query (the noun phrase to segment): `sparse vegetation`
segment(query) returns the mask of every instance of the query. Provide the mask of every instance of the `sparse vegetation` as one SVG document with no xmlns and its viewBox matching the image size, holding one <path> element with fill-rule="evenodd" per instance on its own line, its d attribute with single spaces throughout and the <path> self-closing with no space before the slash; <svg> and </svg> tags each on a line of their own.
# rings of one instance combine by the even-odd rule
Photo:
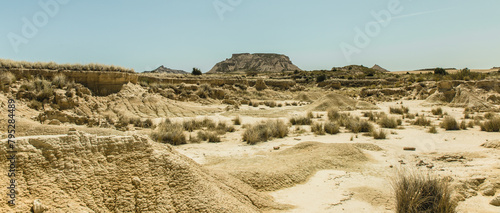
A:
<svg viewBox="0 0 500 213">
<path fill-rule="evenodd" d="M 3 90 L 9 86 L 16 81 L 15 75 L 10 72 L 2 72 L 0 75 L 0 90 Z"/>
<path fill-rule="evenodd" d="M 339 119 L 340 118 L 340 114 L 338 110 L 336 109 L 330 109 L 327 111 L 327 115 L 329 119 L 329 120 L 334 121 Z"/>
<path fill-rule="evenodd" d="M 457 122 L 454 118 L 450 116 L 446 116 L 443 121 L 442 121 L 440 125 L 441 127 L 442 128 L 446 130 L 460 130 L 459 126 Z"/>
<path fill-rule="evenodd" d="M 245 141 L 249 144 L 253 145 L 259 142 L 264 142 L 269 140 L 273 138 L 282 138 L 288 135 L 288 127 L 283 121 L 279 120 L 270 120 L 248 127 L 243 134 L 243 141 Z"/>
<path fill-rule="evenodd" d="M 372 136 L 375 137 L 373 138 L 378 140 L 382 139 L 386 139 L 387 133 L 382 129 L 381 129 L 377 131 L 376 130 L 372 131 Z"/>
<path fill-rule="evenodd" d="M 321 123 L 313 123 L 311 126 L 311 132 L 315 133 L 317 135 L 325 135 L 326 133 L 324 127 L 325 126 Z"/>
<path fill-rule="evenodd" d="M 324 131 L 329 134 L 336 134 L 340 132 L 340 126 L 335 122 L 329 122 L 331 121 L 324 123 Z"/>
<path fill-rule="evenodd" d="M 447 182 L 442 179 L 428 175 L 419 174 L 415 172 L 409 173 L 408 172 L 402 173 L 400 172 L 393 181 L 393 185 L 396 201 L 396 212 L 401 213 L 406 213 L 410 212 L 414 213 L 421 212 L 428 212 L 451 213 L 455 213 L 456 204 L 451 197 L 451 190 Z"/>
<path fill-rule="evenodd" d="M 413 122 L 412 123 L 413 125 L 424 126 L 429 126 L 431 123 L 431 121 L 425 118 L 425 117 L 423 114 L 421 115 Z"/>
<path fill-rule="evenodd" d="M 431 110 L 432 114 L 435 115 L 443 115 L 443 111 L 441 107 L 437 108 L 435 108 Z"/>
<path fill-rule="evenodd" d="M 500 117 L 496 116 L 488 120 L 483 122 L 480 124 L 481 130 L 481 131 L 492 132 L 500 132 Z"/>
<path fill-rule="evenodd" d="M 123 72 L 134 73 L 133 69 L 126 68 L 119 66 L 111 65 L 107 65 L 92 63 L 83 65 L 81 64 L 59 64 L 52 62 L 37 62 L 15 61 L 7 59 L 0 59 L 0 68 L 8 69 L 21 69 L 19 68 L 28 69 L 36 69 L 59 70 L 83 71 L 94 71 L 117 72 Z"/>
<path fill-rule="evenodd" d="M 182 124 L 177 123 L 173 123 L 169 120 L 168 119 L 159 125 L 158 125 L 157 129 L 152 132 L 151 134 L 151 138 L 157 142 L 166 143 L 173 145 L 177 145 L 186 144 L 186 136 L 184 133 L 184 129 Z"/>
<path fill-rule="evenodd" d="M 312 121 L 310 117 L 304 116 L 295 116 L 291 118 L 290 118 L 289 122 L 293 125 L 311 125 Z"/>
<path fill-rule="evenodd" d="M 402 106 L 400 107 L 390 107 L 390 113 L 393 114 L 400 114 L 402 115 L 409 112 L 409 108 L 407 107 Z"/>
<path fill-rule="evenodd" d="M 234 125 L 241 125 L 241 119 L 239 115 L 234 118 L 233 117 L 233 121 L 232 119 Z"/>
<path fill-rule="evenodd" d="M 202 75 L 202 74 L 201 70 L 197 68 L 193 68 L 192 73 L 190 74 L 194 75 L 198 75 L 196 76 Z"/>
<path fill-rule="evenodd" d="M 52 85 L 56 86 L 57 88 L 61 88 L 61 89 L 67 85 L 68 83 L 68 81 L 65 75 L 63 74 L 59 74 L 55 76 L 54 76 L 52 80 Z"/>
<path fill-rule="evenodd" d="M 396 118 L 390 118 L 387 116 L 385 116 L 381 118 L 378 123 L 379 123 L 380 126 L 384 128 L 397 128 L 399 124 Z"/>
<path fill-rule="evenodd" d="M 431 126 L 428 131 L 430 133 L 434 134 L 438 133 L 437 130 L 438 129 L 434 126 Z"/>
</svg>

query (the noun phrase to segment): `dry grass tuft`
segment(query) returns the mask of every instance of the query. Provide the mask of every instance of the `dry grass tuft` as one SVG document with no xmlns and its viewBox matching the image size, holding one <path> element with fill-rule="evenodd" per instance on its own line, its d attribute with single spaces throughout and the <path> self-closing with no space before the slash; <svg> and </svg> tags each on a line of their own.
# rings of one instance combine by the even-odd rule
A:
<svg viewBox="0 0 500 213">
<path fill-rule="evenodd" d="M 440 213 L 455 213 L 456 204 L 451 197 L 451 189 L 446 181 L 430 175 L 426 175 L 415 172 L 406 172 L 404 173 L 400 171 L 393 181 L 392 183 L 396 200 L 396 212 L 401 213 L 433 212 Z"/>
<path fill-rule="evenodd" d="M 412 123 L 413 125 L 424 126 L 430 126 L 431 122 L 430 120 L 426 119 L 424 115 L 423 114 L 421 115 L 413 122 Z"/>
<path fill-rule="evenodd" d="M 493 117 L 487 121 L 480 123 L 481 131 L 492 132 L 500 132 L 500 117 L 496 116 L 494 117 Z"/>
<path fill-rule="evenodd" d="M 289 122 L 293 125 L 311 125 L 312 121 L 310 117 L 304 116 L 295 116 L 291 118 L 290 118 Z"/>
<path fill-rule="evenodd" d="M 311 125 L 311 132 L 315 133 L 317 135 L 325 135 L 326 133 L 324 127 L 325 126 L 321 123 L 315 123 Z"/>
<path fill-rule="evenodd" d="M 456 122 L 455 118 L 454 118 L 450 116 L 446 116 L 442 122 L 441 121 L 440 127 L 446 130 L 460 130 L 460 128 L 457 121 Z"/>
<path fill-rule="evenodd" d="M 382 139 L 386 139 L 387 133 L 382 129 L 378 130 L 380 131 L 372 131 L 372 136 L 375 137 L 373 138 L 378 140 Z"/>
<path fill-rule="evenodd" d="M 408 107 L 400 106 L 402 107 L 397 108 L 399 107 L 390 107 L 390 113 L 393 114 L 400 114 L 402 115 L 409 112 L 409 108 Z"/>
<path fill-rule="evenodd" d="M 232 119 L 234 125 L 241 125 L 241 119 L 239 115 L 234 118 L 233 117 L 233 121 Z"/>
<path fill-rule="evenodd" d="M 379 125 L 384 128 L 397 128 L 399 124 L 396 118 L 390 118 L 387 116 L 385 116 L 378 121 Z"/>
<path fill-rule="evenodd" d="M 434 134 L 438 133 L 437 130 L 438 129 L 434 126 L 431 126 L 429 130 L 427 131 L 430 133 Z"/>
<path fill-rule="evenodd" d="M 161 123 L 151 134 L 151 138 L 157 142 L 166 143 L 173 145 L 177 145 L 186 144 L 186 137 L 184 133 L 184 129 L 182 124 L 169 122 L 171 121 L 167 119 L 167 120 Z"/>
<path fill-rule="evenodd" d="M 443 111 L 441 107 L 433 109 L 431 111 L 433 115 L 443 115 Z"/>
<path fill-rule="evenodd" d="M 340 132 L 340 126 L 335 122 L 326 122 L 324 126 L 324 131 L 329 134 L 336 134 Z"/>
<path fill-rule="evenodd" d="M 259 142 L 264 142 L 269 140 L 273 138 L 283 138 L 288 135 L 289 130 L 287 125 L 283 121 L 279 120 L 270 120 L 254 125 L 248 127 L 245 131 L 242 136 L 244 141 L 245 141 L 249 144 L 253 145 Z"/>
</svg>

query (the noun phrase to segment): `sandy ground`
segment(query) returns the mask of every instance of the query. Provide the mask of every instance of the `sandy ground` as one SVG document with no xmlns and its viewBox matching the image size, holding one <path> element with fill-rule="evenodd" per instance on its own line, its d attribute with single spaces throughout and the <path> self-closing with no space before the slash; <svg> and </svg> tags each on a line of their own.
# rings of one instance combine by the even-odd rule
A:
<svg viewBox="0 0 500 213">
<path fill-rule="evenodd" d="M 363 151 L 370 159 L 364 166 L 357 171 L 331 170 L 323 170 L 318 172 L 302 184 L 268 193 L 279 202 L 293 205 L 297 208 L 285 212 L 394 212 L 394 204 L 390 180 L 396 173 L 398 169 L 404 168 L 440 176 L 449 176 L 456 180 L 466 180 L 476 177 L 483 177 L 494 180 L 500 176 L 500 150 L 488 149 L 479 146 L 489 140 L 500 139 L 498 133 L 481 132 L 479 127 L 460 131 L 448 131 L 438 128 L 438 134 L 428 133 L 426 127 L 412 126 L 404 121 L 402 129 L 386 129 L 391 133 L 386 140 L 375 140 L 371 137 L 355 134 L 342 130 L 340 134 L 334 135 L 316 136 L 309 131 L 307 126 L 301 127 L 308 131 L 298 134 L 291 126 L 291 133 L 288 138 L 274 140 L 252 146 L 248 145 L 241 140 L 242 129 L 238 126 L 236 132 L 224 135 L 222 143 L 211 143 L 189 144 L 176 147 L 177 150 L 201 164 L 206 164 L 214 161 L 219 158 L 253 156 L 269 152 L 274 152 L 273 147 L 278 146 L 283 150 L 305 141 L 314 141 L 324 143 L 372 143 L 381 147 L 383 151 Z M 492 197 L 485 197 L 479 194 L 459 203 L 458 212 L 500 212 L 500 208 L 488 204 Z M 403 105 L 410 108 L 410 113 L 426 114 L 427 118 L 432 118 L 434 125 L 439 125 L 439 118 L 430 114 L 432 107 L 421 106 L 422 101 L 403 101 Z M 463 108 L 442 107 L 445 112 L 454 117 L 460 122 L 463 117 Z M 445 155 L 453 155 L 462 156 L 467 160 L 454 162 L 437 161 L 436 158 Z M 377 104 L 381 111 L 389 112 L 388 108 L 392 106 L 399 106 L 402 101 Z M 266 118 L 261 117 L 241 116 L 243 123 L 254 123 Z M 415 165 L 421 161 L 435 165 L 432 169 Z M 404 151 L 403 147 L 415 147 L 417 151 Z M 288 114 L 299 114 L 305 112 L 298 110 L 292 113 L 287 109 Z M 260 115 L 265 114 L 266 109 L 257 109 Z M 350 113 L 360 115 L 364 111 L 358 110 Z M 217 116 L 227 120 L 232 117 Z M 251 112 L 245 112 L 244 115 L 251 115 Z M 322 115 L 326 112 L 316 112 Z M 318 120 L 325 120 L 325 116 Z"/>
</svg>

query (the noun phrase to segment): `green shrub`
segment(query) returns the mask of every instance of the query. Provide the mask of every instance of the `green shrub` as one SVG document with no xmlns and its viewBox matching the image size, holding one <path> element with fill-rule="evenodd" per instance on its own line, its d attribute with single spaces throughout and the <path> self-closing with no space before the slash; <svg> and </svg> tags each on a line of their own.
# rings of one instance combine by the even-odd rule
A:
<svg viewBox="0 0 500 213">
<path fill-rule="evenodd" d="M 339 125 L 335 122 L 326 122 L 324 126 L 324 129 L 326 133 L 331 134 L 336 134 L 340 132 L 340 129 Z"/>
<path fill-rule="evenodd" d="M 384 116 L 386 117 L 381 118 L 378 123 L 379 123 L 380 126 L 384 128 L 397 128 L 398 126 L 398 120 L 397 122 L 396 118 L 389 118 L 388 116 Z"/>
<path fill-rule="evenodd" d="M 416 172 L 410 173 L 402 173 L 400 172 L 393 181 L 393 188 L 396 200 L 396 213 L 403 213 L 431 212 L 442 213 L 455 213 L 456 204 L 451 197 L 451 189 L 446 181 L 437 177 L 432 177 L 429 175 L 417 174 Z"/>
<path fill-rule="evenodd" d="M 295 116 L 291 118 L 289 119 L 291 120 L 289 120 L 292 125 L 311 125 L 312 121 L 311 118 L 310 118 L 306 116 Z"/>
<path fill-rule="evenodd" d="M 288 132 L 288 128 L 283 121 L 279 120 L 269 120 L 255 125 L 249 126 L 242 135 L 243 141 L 245 141 L 249 144 L 253 145 L 259 142 L 264 142 L 269 140 L 273 138 L 283 138 L 287 136 Z"/>
<path fill-rule="evenodd" d="M 460 130 L 459 126 L 457 122 L 454 118 L 450 116 L 446 116 L 443 121 L 442 121 L 440 125 L 441 127 L 442 128 L 446 130 Z"/>
<path fill-rule="evenodd" d="M 438 68 L 434 69 L 434 74 L 437 75 L 448 75 L 448 74 L 445 69 L 441 68 Z"/>
<path fill-rule="evenodd" d="M 154 130 L 151 134 L 151 138 L 157 142 L 166 143 L 173 145 L 177 145 L 186 144 L 186 137 L 184 133 L 184 129 L 182 124 L 174 123 L 172 123 L 168 120 L 159 125 L 156 130 Z"/>
</svg>

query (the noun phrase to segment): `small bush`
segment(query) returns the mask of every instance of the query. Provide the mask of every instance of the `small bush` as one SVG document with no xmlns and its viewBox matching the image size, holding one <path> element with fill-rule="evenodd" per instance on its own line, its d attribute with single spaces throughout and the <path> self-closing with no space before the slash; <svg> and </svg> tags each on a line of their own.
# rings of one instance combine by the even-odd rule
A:
<svg viewBox="0 0 500 213">
<path fill-rule="evenodd" d="M 443 115 L 443 111 L 441 107 L 433 109 L 431 111 L 433 115 Z"/>
<path fill-rule="evenodd" d="M 216 130 L 221 134 L 225 134 L 227 132 L 233 132 L 235 131 L 235 127 L 231 125 L 229 125 L 223 122 L 219 122 L 216 128 L 214 129 Z"/>
<path fill-rule="evenodd" d="M 437 132 L 437 128 L 435 126 L 431 126 L 428 131 L 429 133 L 436 134 Z"/>
<path fill-rule="evenodd" d="M 320 123 L 315 123 L 311 125 L 311 132 L 315 133 L 317 135 L 325 135 L 326 133 L 324 129 L 324 125 Z"/>
<path fill-rule="evenodd" d="M 63 74 L 59 74 L 55 76 L 54 76 L 52 80 L 52 85 L 56 86 L 57 88 L 61 88 L 61 89 L 68 84 L 68 81 L 65 75 Z"/>
<path fill-rule="evenodd" d="M 213 143 L 221 142 L 221 138 L 220 137 L 217 133 L 213 132 L 209 132 L 207 136 L 208 140 L 208 142 Z"/>
<path fill-rule="evenodd" d="M 338 110 L 336 109 L 330 109 L 327 111 L 327 115 L 329 119 L 329 120 L 334 121 L 339 119 L 340 118 L 340 114 Z"/>
<path fill-rule="evenodd" d="M 193 68 L 192 73 L 190 74 L 195 75 L 202 75 L 202 74 L 201 70 L 197 68 Z"/>
<path fill-rule="evenodd" d="M 500 132 L 500 117 L 493 117 L 493 118 L 487 121 L 480 123 L 481 131 L 492 132 Z"/>
<path fill-rule="evenodd" d="M 264 104 L 265 105 L 272 108 L 276 107 L 277 105 L 275 101 L 265 101 Z"/>
<path fill-rule="evenodd" d="M 307 113 L 307 117 L 312 119 L 313 117 L 314 119 L 314 114 L 310 111 Z"/>
<path fill-rule="evenodd" d="M 371 132 L 373 128 L 373 125 L 369 122 L 365 120 L 362 120 L 351 118 L 349 119 L 348 119 L 345 125 L 345 127 L 354 133 L 365 132 Z"/>
<path fill-rule="evenodd" d="M 267 86 L 264 80 L 262 79 L 257 79 L 255 86 L 255 87 L 257 91 L 261 91 L 267 89 Z"/>
<path fill-rule="evenodd" d="M 16 81 L 15 75 L 10 72 L 2 72 L 0 75 L 0 89 L 3 90 L 9 86 Z"/>
<path fill-rule="evenodd" d="M 239 115 L 236 117 L 232 119 L 234 120 L 232 120 L 234 125 L 241 125 L 241 119 Z"/>
<path fill-rule="evenodd" d="M 491 118 L 495 117 L 495 113 L 489 112 L 487 113 L 485 113 L 484 118 L 489 119 L 493 119 Z"/>
<path fill-rule="evenodd" d="M 417 118 L 412 124 L 414 125 L 421 126 L 430 126 L 431 122 L 430 120 L 426 119 L 424 115 L 423 114 Z"/>
<path fill-rule="evenodd" d="M 396 199 L 396 212 L 400 213 L 427 212 L 450 213 L 455 213 L 456 203 L 452 201 L 450 188 L 448 184 L 445 180 L 429 176 L 431 175 L 426 175 L 414 173 L 399 173 L 392 183 Z"/>
<path fill-rule="evenodd" d="M 288 134 L 288 128 L 283 121 L 279 120 L 270 120 L 254 125 L 248 127 L 242 135 L 243 141 L 245 141 L 249 144 L 253 145 L 259 142 L 264 142 L 269 140 L 273 138 L 285 138 Z"/>
<path fill-rule="evenodd" d="M 466 130 L 467 130 L 467 125 L 465 121 L 466 120 L 462 120 L 462 122 L 461 122 L 459 127 L 461 128 L 459 129 Z"/>
<path fill-rule="evenodd" d="M 184 133 L 184 129 L 182 124 L 174 123 L 172 123 L 168 120 L 159 125 L 155 131 L 151 134 L 151 138 L 157 142 L 166 143 L 173 145 L 177 145 L 186 144 L 186 137 Z"/>
<path fill-rule="evenodd" d="M 390 113 L 393 114 L 400 114 L 402 115 L 409 112 L 409 108 L 407 107 L 401 106 L 400 108 L 396 107 L 390 107 Z"/>
<path fill-rule="evenodd" d="M 382 139 L 386 139 L 386 137 L 387 133 L 382 129 L 378 130 L 380 131 L 372 131 L 372 136 L 375 137 L 373 138 L 378 140 Z"/>
<path fill-rule="evenodd" d="M 290 118 L 290 120 L 289 120 L 292 125 L 311 125 L 312 121 L 311 118 L 307 117 L 300 116 L 297 116 Z"/>
<path fill-rule="evenodd" d="M 338 124 L 334 122 L 326 122 L 324 126 L 324 131 L 329 134 L 336 134 L 340 132 L 340 128 Z"/>
<path fill-rule="evenodd" d="M 434 74 L 437 75 L 446 75 L 448 74 L 446 70 L 442 68 L 438 68 L 434 69 Z"/>
<path fill-rule="evenodd" d="M 442 121 L 440 125 L 441 127 L 442 128 L 446 130 L 460 130 L 459 126 L 457 122 L 454 118 L 450 116 L 446 116 L 443 121 Z"/>
<path fill-rule="evenodd" d="M 387 116 L 384 117 L 379 120 L 379 125 L 384 128 L 397 128 L 398 126 L 398 120 L 397 122 L 396 118 L 390 118 Z"/>
</svg>

